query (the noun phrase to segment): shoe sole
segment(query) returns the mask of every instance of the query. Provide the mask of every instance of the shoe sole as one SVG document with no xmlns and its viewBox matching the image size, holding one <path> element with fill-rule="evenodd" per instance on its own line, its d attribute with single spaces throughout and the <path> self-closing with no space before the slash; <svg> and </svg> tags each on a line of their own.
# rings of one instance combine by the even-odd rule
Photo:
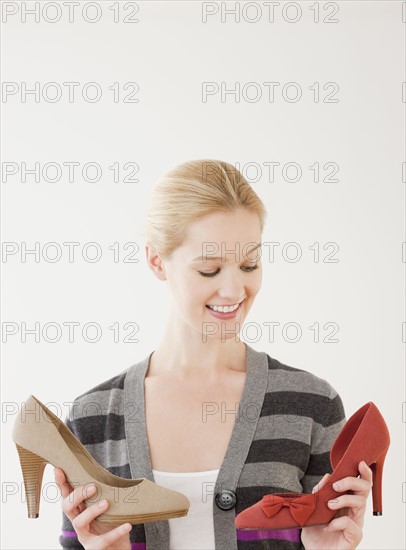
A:
<svg viewBox="0 0 406 550">
<path fill-rule="evenodd" d="M 181 517 L 185 516 L 189 513 L 187 509 L 185 510 L 177 511 L 144 515 L 134 515 L 110 516 L 106 514 L 101 515 L 96 517 L 95 520 L 101 523 L 110 524 L 119 524 L 127 522 L 136 524 L 152 522 Z"/>
<path fill-rule="evenodd" d="M 237 527 L 238 530 L 245 531 L 269 530 L 276 531 L 291 529 L 301 529 L 306 527 L 323 526 L 328 525 L 329 522 L 324 522 L 326 523 L 318 524 L 306 525 L 302 527 L 296 524 L 292 526 L 287 527 L 271 528 L 266 527 L 256 528 L 239 528 Z"/>
</svg>

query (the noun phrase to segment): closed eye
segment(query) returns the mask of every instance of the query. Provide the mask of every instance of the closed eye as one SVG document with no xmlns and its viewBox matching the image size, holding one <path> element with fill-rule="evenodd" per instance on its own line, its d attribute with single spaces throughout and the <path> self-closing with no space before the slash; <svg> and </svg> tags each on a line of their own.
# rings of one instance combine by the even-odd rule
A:
<svg viewBox="0 0 406 550">
<path fill-rule="evenodd" d="M 199 275 L 200 274 L 205 277 L 213 277 L 219 273 L 220 271 L 220 269 L 219 269 L 214 272 L 208 273 L 207 273 L 199 271 Z M 257 269 L 258 269 L 258 265 L 256 265 L 252 267 L 242 267 L 243 270 L 247 272 L 251 272 Z"/>
</svg>

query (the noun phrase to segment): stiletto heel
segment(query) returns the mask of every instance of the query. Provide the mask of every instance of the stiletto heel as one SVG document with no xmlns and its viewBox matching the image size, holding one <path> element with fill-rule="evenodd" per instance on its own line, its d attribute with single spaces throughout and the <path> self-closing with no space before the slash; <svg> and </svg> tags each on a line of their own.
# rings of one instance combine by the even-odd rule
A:
<svg viewBox="0 0 406 550">
<path fill-rule="evenodd" d="M 370 465 L 373 475 L 372 497 L 373 499 L 373 516 L 382 516 L 383 512 L 382 497 L 382 487 L 383 467 L 387 452 L 387 449 L 381 456 L 377 458 L 375 462 Z"/>
<path fill-rule="evenodd" d="M 17 449 L 24 480 L 29 518 L 38 518 L 43 474 L 47 463 L 63 470 L 67 480 L 73 487 L 85 486 L 91 481 L 98 489 L 97 499 L 106 498 L 110 504 L 107 512 L 96 517 L 95 521 L 111 524 L 129 523 L 134 524 L 151 522 L 186 516 L 190 505 L 189 499 L 180 492 L 160 486 L 146 478 L 130 479 L 114 475 L 98 463 L 69 428 L 59 418 L 34 396 L 30 395 L 22 408 L 22 414 L 17 415 L 13 428 L 12 437 Z M 82 500 L 87 508 L 95 502 L 94 497 Z"/>
<path fill-rule="evenodd" d="M 349 490 L 343 492 L 334 490 L 333 483 L 347 477 L 357 477 L 359 473 L 359 463 L 363 461 L 370 466 L 373 473 L 373 484 L 372 488 L 373 504 L 373 516 L 382 515 L 382 477 L 384 461 L 390 444 L 390 434 L 385 421 L 379 410 L 373 402 L 368 402 L 351 416 L 340 431 L 330 450 L 330 460 L 333 470 L 328 482 L 318 491 L 312 494 L 294 493 L 278 493 L 268 494 L 255 504 L 245 509 L 236 516 L 235 526 L 240 529 L 256 530 L 269 529 L 290 529 L 307 526 L 322 525 L 329 522 L 336 515 L 336 510 L 331 510 L 327 504 L 329 500 L 336 498 L 338 493 L 345 494 L 352 494 Z"/>
<path fill-rule="evenodd" d="M 16 444 L 23 476 L 28 513 L 28 518 L 39 518 L 39 513 L 40 495 L 44 470 L 47 463 L 43 458 L 31 452 Z"/>
</svg>

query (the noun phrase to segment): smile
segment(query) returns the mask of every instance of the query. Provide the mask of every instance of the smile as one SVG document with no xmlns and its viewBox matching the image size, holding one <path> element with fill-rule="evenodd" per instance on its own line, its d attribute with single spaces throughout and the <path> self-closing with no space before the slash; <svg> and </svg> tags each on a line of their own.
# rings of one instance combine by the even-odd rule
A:
<svg viewBox="0 0 406 550">
<path fill-rule="evenodd" d="M 239 307 L 240 303 L 238 303 L 233 305 L 227 306 L 207 305 L 206 307 L 215 311 L 220 311 L 218 312 L 226 313 L 234 311 Z"/>
</svg>

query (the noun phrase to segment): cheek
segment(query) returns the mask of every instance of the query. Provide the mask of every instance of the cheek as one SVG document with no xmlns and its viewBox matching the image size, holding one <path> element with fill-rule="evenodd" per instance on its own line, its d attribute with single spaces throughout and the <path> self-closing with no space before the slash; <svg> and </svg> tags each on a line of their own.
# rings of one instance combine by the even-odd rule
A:
<svg viewBox="0 0 406 550">
<path fill-rule="evenodd" d="M 173 284 L 172 289 L 172 298 L 175 303 L 177 307 L 183 310 L 191 310 L 196 304 L 198 297 L 199 293 L 199 289 L 195 281 L 190 280 L 190 277 L 183 275 L 179 273 L 177 277 L 176 273 L 172 279 Z"/>
<path fill-rule="evenodd" d="M 250 289 L 252 293 L 252 294 L 256 295 L 259 291 L 261 287 L 262 281 L 262 272 L 258 274 L 258 276 L 255 281 L 254 280 L 250 286 Z"/>
<path fill-rule="evenodd" d="M 183 304 L 187 307 L 192 311 L 198 307 L 205 307 L 205 304 L 209 303 L 209 301 L 211 294 L 207 284 L 205 286 L 204 281 L 200 282 L 196 277 L 188 277 L 183 279 L 183 281 L 179 288 L 181 295 Z"/>
<path fill-rule="evenodd" d="M 193 302 L 197 308 L 206 309 L 207 304 L 213 303 L 213 297 L 216 293 L 216 289 L 212 288 L 210 284 L 203 284 L 199 285 L 195 283 L 193 291 L 193 294 L 192 298 Z"/>
</svg>

